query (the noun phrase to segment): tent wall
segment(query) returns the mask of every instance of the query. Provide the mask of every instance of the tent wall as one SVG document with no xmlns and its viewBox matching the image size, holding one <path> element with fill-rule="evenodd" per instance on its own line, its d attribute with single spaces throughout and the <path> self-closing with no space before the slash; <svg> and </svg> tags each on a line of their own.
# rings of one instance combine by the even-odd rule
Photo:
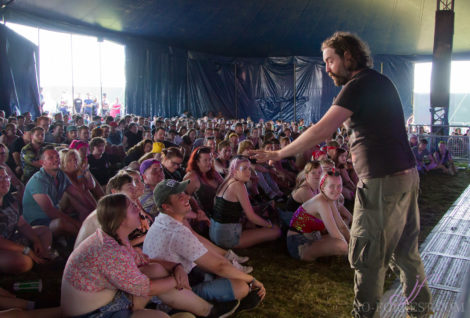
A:
<svg viewBox="0 0 470 318">
<path fill-rule="evenodd" d="M 2 24 L 0 24 L 0 109 L 4 110 L 7 116 L 17 111 L 23 113 L 27 111 L 31 112 L 33 116 L 39 115 L 39 106 L 38 65 L 36 62 L 38 59 L 38 47 L 26 39 L 12 31 Z"/>
<path fill-rule="evenodd" d="M 265 119 L 281 119 L 287 121 L 303 119 L 308 123 L 318 121 L 328 109 L 339 90 L 325 72 L 321 58 L 310 57 L 235 58 L 157 47 L 146 47 L 136 44 L 126 46 L 126 103 L 128 112 L 146 116 L 153 115 L 169 117 L 181 114 L 185 109 L 198 118 L 210 111 L 219 112 L 230 118 L 245 118 L 249 116 L 254 120 Z M 400 56 L 375 56 L 375 68 L 389 77 L 396 85 L 402 99 L 403 108 L 406 117 L 412 114 L 413 62 Z"/>
</svg>

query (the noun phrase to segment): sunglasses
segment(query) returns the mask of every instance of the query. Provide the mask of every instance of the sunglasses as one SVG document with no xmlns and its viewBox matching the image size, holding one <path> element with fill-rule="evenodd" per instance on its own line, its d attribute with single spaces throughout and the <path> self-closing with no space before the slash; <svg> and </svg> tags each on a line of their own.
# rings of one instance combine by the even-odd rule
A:
<svg viewBox="0 0 470 318">
<path fill-rule="evenodd" d="M 339 171 L 335 171 L 334 167 L 331 171 L 327 171 L 326 174 L 329 176 L 334 176 L 336 177 L 340 175 L 340 172 Z"/>
</svg>

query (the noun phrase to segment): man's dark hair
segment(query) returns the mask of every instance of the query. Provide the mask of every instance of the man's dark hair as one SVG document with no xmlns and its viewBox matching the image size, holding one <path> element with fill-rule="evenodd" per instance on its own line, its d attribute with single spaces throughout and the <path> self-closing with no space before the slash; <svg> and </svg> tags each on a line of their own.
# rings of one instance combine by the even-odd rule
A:
<svg viewBox="0 0 470 318">
<path fill-rule="evenodd" d="M 94 148 L 102 144 L 105 144 L 106 142 L 104 138 L 99 137 L 95 137 L 93 138 L 92 138 L 89 144 L 89 148 L 92 152 Z"/>
<path fill-rule="evenodd" d="M 427 145 L 428 143 L 429 142 L 425 139 L 421 139 L 420 142 L 421 143 Z"/>
<path fill-rule="evenodd" d="M 46 151 L 51 150 L 55 150 L 55 147 L 52 145 L 47 145 L 45 146 L 40 149 L 39 156 L 40 159 L 43 159 L 43 156 Z"/>
<path fill-rule="evenodd" d="M 367 44 L 360 39 L 357 35 L 347 32 L 335 32 L 331 37 L 327 39 L 323 42 L 321 47 L 322 51 L 327 48 L 333 48 L 338 55 L 342 58 L 344 58 L 344 53 L 348 50 L 354 61 L 353 66 L 353 70 L 357 70 L 365 68 L 372 68 L 373 62 L 370 50 Z"/>
<path fill-rule="evenodd" d="M 37 126 L 32 129 L 31 130 L 31 131 L 32 136 L 35 132 L 40 131 L 44 132 L 44 128 L 40 127 L 41 126 Z"/>
</svg>

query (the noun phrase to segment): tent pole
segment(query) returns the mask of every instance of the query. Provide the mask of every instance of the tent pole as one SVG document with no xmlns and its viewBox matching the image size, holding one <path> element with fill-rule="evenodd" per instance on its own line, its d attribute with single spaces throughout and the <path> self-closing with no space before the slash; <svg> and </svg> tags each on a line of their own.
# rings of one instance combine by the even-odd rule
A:
<svg viewBox="0 0 470 318">
<path fill-rule="evenodd" d="M 72 112 L 75 113 L 74 96 L 75 96 L 74 87 L 74 75 L 73 58 L 73 41 L 72 34 L 70 34 L 70 38 L 71 56 L 71 72 L 72 96 Z"/>
<path fill-rule="evenodd" d="M 189 57 L 187 52 L 186 72 L 186 78 L 187 76 L 186 85 L 186 105 L 184 110 L 183 108 L 183 112 L 186 111 L 188 111 L 189 114 Z"/>
<path fill-rule="evenodd" d="M 294 114 L 294 120 L 296 123 L 296 65 L 295 58 L 294 56 L 293 71 L 293 79 L 294 77 L 293 85 L 293 96 Z"/>
<path fill-rule="evenodd" d="M 235 116 L 238 120 L 238 98 L 237 93 L 238 95 L 237 86 L 237 81 L 236 83 L 237 75 L 237 66 L 235 62 L 234 64 L 234 83 L 235 97 L 234 101 L 235 105 Z"/>
</svg>

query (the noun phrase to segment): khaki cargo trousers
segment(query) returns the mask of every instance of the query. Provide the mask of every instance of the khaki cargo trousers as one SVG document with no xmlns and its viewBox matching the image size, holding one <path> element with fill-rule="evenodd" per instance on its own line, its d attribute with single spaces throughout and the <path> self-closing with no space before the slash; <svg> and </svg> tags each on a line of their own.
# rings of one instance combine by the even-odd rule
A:
<svg viewBox="0 0 470 318">
<path fill-rule="evenodd" d="M 403 289 L 403 299 L 402 304 L 406 304 L 406 309 L 410 317 L 424 317 L 430 308 L 431 300 L 431 294 L 426 282 L 424 268 L 418 250 L 418 236 L 420 228 L 419 210 L 418 206 L 419 178 L 417 170 L 413 168 L 402 174 L 388 176 L 381 178 L 361 179 L 358 184 L 356 195 L 349 248 L 349 262 L 355 271 L 354 280 L 354 288 L 355 296 L 352 313 L 353 317 L 379 317 L 380 307 L 398 305 L 395 299 L 388 304 L 380 304 L 382 298 L 385 275 L 389 265 L 395 273 L 399 273 Z"/>
</svg>

